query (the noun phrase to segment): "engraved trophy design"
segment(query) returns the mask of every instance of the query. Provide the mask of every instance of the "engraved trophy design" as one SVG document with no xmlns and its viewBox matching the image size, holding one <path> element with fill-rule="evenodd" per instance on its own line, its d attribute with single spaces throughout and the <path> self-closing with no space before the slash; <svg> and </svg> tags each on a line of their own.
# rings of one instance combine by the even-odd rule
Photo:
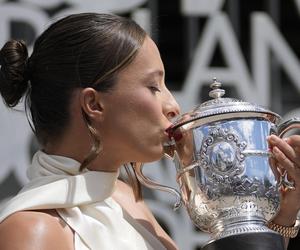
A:
<svg viewBox="0 0 300 250">
<path fill-rule="evenodd" d="M 221 88 L 221 84 L 214 79 L 209 95 L 212 99 L 201 104 L 191 111 L 180 116 L 169 131 L 170 137 L 170 142 L 166 147 L 165 152 L 174 160 L 180 192 L 171 188 L 153 182 L 143 175 L 141 166 L 136 168 L 138 179 L 146 186 L 174 193 L 178 197 L 176 207 L 182 201 L 194 224 L 202 230 L 210 233 L 211 239 L 204 247 L 205 250 L 234 249 L 262 249 L 267 250 L 284 249 L 282 239 L 278 234 L 268 228 L 266 224 L 277 212 L 279 205 L 279 196 L 278 185 L 269 163 L 270 154 L 268 149 L 267 136 L 274 134 L 282 136 L 289 130 L 300 125 L 300 120 L 295 118 L 281 124 L 279 115 L 258 105 L 230 98 L 223 98 L 225 91 Z M 285 173 L 283 173 L 280 183 L 284 188 L 293 188 L 293 183 L 288 180 Z M 243 242 L 240 246 L 235 248 L 241 241 Z M 222 249 L 218 243 L 222 242 Z M 226 249 L 226 244 L 231 245 Z"/>
</svg>

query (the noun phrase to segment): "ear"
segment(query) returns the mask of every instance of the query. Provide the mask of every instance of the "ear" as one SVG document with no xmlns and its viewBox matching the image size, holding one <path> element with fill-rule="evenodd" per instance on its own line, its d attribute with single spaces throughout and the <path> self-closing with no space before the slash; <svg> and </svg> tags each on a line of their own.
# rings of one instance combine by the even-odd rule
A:
<svg viewBox="0 0 300 250">
<path fill-rule="evenodd" d="M 102 120 L 103 116 L 103 105 L 101 101 L 100 94 L 95 89 L 91 88 L 85 88 L 81 91 L 80 96 L 80 101 L 81 107 L 88 117 L 92 120 L 98 120 L 98 121 Z"/>
</svg>

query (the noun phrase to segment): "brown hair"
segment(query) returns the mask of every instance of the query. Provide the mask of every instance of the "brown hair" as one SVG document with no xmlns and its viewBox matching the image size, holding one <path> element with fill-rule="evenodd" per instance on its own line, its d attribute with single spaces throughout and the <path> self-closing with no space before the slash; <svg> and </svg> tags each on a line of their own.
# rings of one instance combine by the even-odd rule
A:
<svg viewBox="0 0 300 250">
<path fill-rule="evenodd" d="M 146 34 L 144 30 L 132 20 L 111 14 L 83 13 L 68 16 L 54 23 L 39 36 L 34 45 L 33 52 L 29 59 L 25 42 L 13 40 L 7 42 L 0 51 L 0 91 L 7 106 L 12 107 L 18 104 L 24 95 L 26 96 L 26 104 L 29 108 L 32 122 L 32 127 L 40 143 L 44 146 L 49 141 L 60 137 L 66 128 L 70 119 L 69 106 L 73 90 L 77 88 L 93 87 L 96 91 L 109 92 L 114 86 L 118 72 L 132 61 L 145 40 Z M 86 115 L 82 113 L 93 140 L 92 150 L 81 165 L 81 170 L 87 166 L 99 154 L 101 147 L 101 142 Z M 136 178 L 134 170 L 130 172 L 127 165 L 126 170 L 129 174 L 129 180 L 134 189 L 137 199 L 141 198 L 140 185 Z"/>
</svg>

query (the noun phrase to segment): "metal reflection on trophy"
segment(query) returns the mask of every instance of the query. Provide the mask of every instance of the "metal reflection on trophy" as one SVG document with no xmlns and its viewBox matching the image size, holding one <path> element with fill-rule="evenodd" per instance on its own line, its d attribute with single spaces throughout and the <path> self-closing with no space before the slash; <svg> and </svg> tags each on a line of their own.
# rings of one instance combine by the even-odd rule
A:
<svg viewBox="0 0 300 250">
<path fill-rule="evenodd" d="M 178 118 L 169 131 L 171 141 L 166 147 L 166 153 L 174 160 L 180 192 L 164 186 L 159 185 L 148 180 L 142 173 L 142 168 L 137 169 L 138 179 L 147 186 L 175 193 L 184 204 L 193 223 L 202 230 L 210 233 L 213 241 L 229 236 L 246 233 L 265 232 L 275 233 L 266 226 L 266 222 L 274 216 L 279 206 L 279 186 L 269 162 L 270 154 L 266 136 L 273 134 L 282 136 L 290 129 L 300 124 L 300 120 L 295 118 L 280 124 L 281 119 L 279 115 L 258 105 L 230 98 L 223 98 L 225 91 L 221 88 L 221 84 L 214 79 L 209 95 L 212 99 L 198 106 L 194 109 Z M 281 178 L 281 185 L 285 188 L 293 188 L 292 183 L 286 178 Z"/>
</svg>

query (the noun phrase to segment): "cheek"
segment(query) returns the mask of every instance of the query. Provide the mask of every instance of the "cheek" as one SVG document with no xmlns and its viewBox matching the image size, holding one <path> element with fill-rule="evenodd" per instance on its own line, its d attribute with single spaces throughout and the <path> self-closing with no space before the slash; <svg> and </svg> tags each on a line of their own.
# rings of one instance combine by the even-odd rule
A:
<svg viewBox="0 0 300 250">
<path fill-rule="evenodd" d="M 145 94 L 137 96 L 130 101 L 126 107 L 127 111 L 124 111 L 123 123 L 128 125 L 125 125 L 128 132 L 127 136 L 127 140 L 131 140 L 138 144 L 141 148 L 146 144 L 148 148 L 151 145 L 160 145 L 161 132 L 163 127 L 163 117 L 161 105 L 157 97 L 154 96 L 150 93 L 151 96 Z"/>
<path fill-rule="evenodd" d="M 147 162 L 157 160 L 162 157 L 163 151 L 161 140 L 161 136 L 163 115 L 160 102 L 157 97 L 153 96 L 150 92 L 150 96 L 145 94 L 135 95 L 122 99 L 123 100 L 118 99 L 118 106 L 111 107 L 111 112 L 109 118 L 110 119 L 105 136 L 109 138 L 109 143 L 112 143 L 123 149 L 118 149 L 118 151 L 126 152 L 127 156 L 139 161 Z M 110 134 L 112 129 L 115 131 L 113 135 Z"/>
<path fill-rule="evenodd" d="M 121 113 L 122 119 L 128 120 L 133 119 L 131 123 L 135 123 L 144 120 L 148 120 L 148 122 L 154 120 L 159 123 L 163 116 L 162 109 L 162 105 L 159 96 L 153 95 L 148 89 L 144 88 L 142 89 L 136 89 L 130 93 L 120 95 L 114 99 L 114 106 L 112 112 Z"/>
<path fill-rule="evenodd" d="M 112 127 L 116 134 L 122 134 L 122 139 L 126 138 L 127 140 L 136 137 L 142 137 L 146 139 L 150 136 L 154 137 L 154 133 L 158 133 L 162 130 L 164 117 L 162 111 L 162 106 L 158 96 L 154 96 L 150 91 L 134 91 L 136 92 L 125 95 L 114 96 L 114 100 L 111 100 L 111 105 L 109 105 L 107 115 L 105 119 L 105 125 L 107 133 L 111 133 Z"/>
<path fill-rule="evenodd" d="M 137 114 L 141 120 L 142 119 L 145 118 L 145 120 L 152 120 L 157 122 L 158 123 L 159 123 L 162 117 L 162 110 L 161 106 L 157 100 L 154 101 L 148 98 L 145 98 L 140 100 L 136 103 L 138 104 L 136 108 Z"/>
</svg>

